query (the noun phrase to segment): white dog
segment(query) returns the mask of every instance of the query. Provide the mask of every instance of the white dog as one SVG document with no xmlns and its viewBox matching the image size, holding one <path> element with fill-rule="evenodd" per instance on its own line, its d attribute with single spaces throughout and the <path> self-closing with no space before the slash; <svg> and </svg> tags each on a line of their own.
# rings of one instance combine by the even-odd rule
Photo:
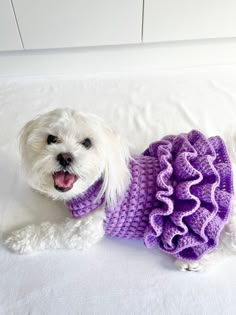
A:
<svg viewBox="0 0 236 315">
<path fill-rule="evenodd" d="M 135 171 L 135 159 L 130 157 L 127 143 L 101 120 L 93 115 L 83 114 L 70 109 L 57 109 L 41 116 L 27 123 L 22 130 L 20 136 L 20 148 L 22 163 L 29 185 L 52 198 L 64 201 L 70 209 L 73 215 L 80 219 L 68 218 L 62 224 L 57 224 L 46 222 L 39 225 L 30 225 L 12 233 L 6 241 L 7 246 L 12 250 L 21 254 L 50 249 L 68 248 L 73 249 L 85 249 L 96 243 L 104 237 L 106 229 L 110 231 L 109 235 L 116 235 L 107 224 L 108 217 L 114 221 L 117 205 L 121 197 L 125 195 Z M 211 251 L 198 260 L 177 259 L 177 266 L 182 270 L 197 270 L 210 261 L 216 261 L 226 254 L 236 252 L 236 218 L 233 208 L 221 235 L 217 250 Z M 137 231 L 130 234 L 126 225 L 126 232 L 119 231 L 118 236 L 124 235 L 130 237 L 143 233 L 147 219 L 144 224 L 139 226 Z M 236 164 L 235 162 L 234 138 L 227 146 L 234 170 Z M 130 169 L 130 162 L 134 163 L 134 171 Z M 137 169 L 139 170 L 141 160 L 137 160 Z M 78 197 L 74 204 L 70 203 Z M 122 216 L 122 211 L 116 213 Z M 147 238 L 152 234 L 145 234 Z M 182 258 L 176 254 L 176 258 Z M 109 213 L 108 209 L 113 209 Z M 129 226 L 133 224 L 129 222 Z"/>
</svg>

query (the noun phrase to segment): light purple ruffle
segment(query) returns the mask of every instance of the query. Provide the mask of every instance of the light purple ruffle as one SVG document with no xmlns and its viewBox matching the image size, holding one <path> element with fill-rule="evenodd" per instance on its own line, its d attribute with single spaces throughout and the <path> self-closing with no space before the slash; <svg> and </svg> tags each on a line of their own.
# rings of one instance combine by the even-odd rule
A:
<svg viewBox="0 0 236 315">
<path fill-rule="evenodd" d="M 143 154 L 147 156 L 155 156 L 159 161 L 160 171 L 157 177 L 157 190 L 156 197 L 160 204 L 149 214 L 149 225 L 146 229 L 144 236 L 144 241 L 147 247 L 158 246 L 162 250 L 173 255 L 178 258 L 183 259 L 195 260 L 200 258 L 204 254 L 215 247 L 218 243 L 219 235 L 226 222 L 230 212 L 233 192 L 232 170 L 225 146 L 221 138 L 215 137 L 207 139 L 198 131 L 193 131 L 188 134 L 182 134 L 178 136 L 170 136 L 152 144 Z"/>
</svg>

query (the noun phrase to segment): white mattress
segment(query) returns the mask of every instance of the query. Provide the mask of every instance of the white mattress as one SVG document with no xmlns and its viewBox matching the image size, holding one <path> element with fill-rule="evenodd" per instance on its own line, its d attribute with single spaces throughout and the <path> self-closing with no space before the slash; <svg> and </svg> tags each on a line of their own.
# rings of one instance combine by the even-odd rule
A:
<svg viewBox="0 0 236 315">
<path fill-rule="evenodd" d="M 12 230 L 30 223 L 41 222 L 45 220 L 59 221 L 69 214 L 62 204 L 52 201 L 32 191 L 27 185 L 21 175 L 17 153 L 17 133 L 24 123 L 38 114 L 57 107 L 71 107 L 95 113 L 103 117 L 128 138 L 132 146 L 132 152 L 141 152 L 150 142 L 168 134 L 188 131 L 196 127 L 208 135 L 225 134 L 236 125 L 236 66 L 217 67 L 184 69 L 145 73 L 87 77 L 21 77 L 0 79 L 0 170 L 1 178 L 0 201 L 0 220 L 1 240 Z M 81 314 L 85 315 L 98 314 L 146 314 L 168 315 L 177 314 L 185 315 L 200 314 L 236 314 L 236 258 L 229 259 L 222 264 L 202 273 L 182 273 L 177 271 L 173 264 L 173 259 L 160 253 L 158 249 L 148 250 L 141 242 L 109 239 L 104 239 L 101 243 L 84 253 L 73 251 L 53 251 L 27 256 L 20 256 L 10 252 L 0 243 L 0 314 L 6 315 L 13 314 Z"/>
</svg>

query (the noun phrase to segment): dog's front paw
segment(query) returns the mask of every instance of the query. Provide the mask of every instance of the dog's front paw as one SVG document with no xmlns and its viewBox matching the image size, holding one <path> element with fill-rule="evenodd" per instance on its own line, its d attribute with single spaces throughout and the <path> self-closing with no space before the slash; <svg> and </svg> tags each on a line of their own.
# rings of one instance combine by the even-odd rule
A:
<svg viewBox="0 0 236 315">
<path fill-rule="evenodd" d="M 197 272 L 201 270 L 202 268 L 202 267 L 200 262 L 189 262 L 181 260 L 177 260 L 176 259 L 175 264 L 180 271 L 192 271 Z"/>
<path fill-rule="evenodd" d="M 33 226 L 29 226 L 15 231 L 11 233 L 11 235 L 5 240 L 5 244 L 10 250 L 20 254 L 28 254 L 33 252 L 34 250 L 33 243 L 34 245 L 34 239 L 33 230 L 34 230 Z"/>
</svg>

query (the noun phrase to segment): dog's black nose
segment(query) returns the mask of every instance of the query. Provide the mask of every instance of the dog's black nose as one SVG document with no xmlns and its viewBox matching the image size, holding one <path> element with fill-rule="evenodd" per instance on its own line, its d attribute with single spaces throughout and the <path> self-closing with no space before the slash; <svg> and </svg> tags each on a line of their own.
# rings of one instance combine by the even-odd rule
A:
<svg viewBox="0 0 236 315">
<path fill-rule="evenodd" d="M 61 153 L 57 156 L 57 160 L 60 164 L 61 165 L 64 167 L 69 166 L 73 161 L 73 157 L 71 153 Z"/>
</svg>

